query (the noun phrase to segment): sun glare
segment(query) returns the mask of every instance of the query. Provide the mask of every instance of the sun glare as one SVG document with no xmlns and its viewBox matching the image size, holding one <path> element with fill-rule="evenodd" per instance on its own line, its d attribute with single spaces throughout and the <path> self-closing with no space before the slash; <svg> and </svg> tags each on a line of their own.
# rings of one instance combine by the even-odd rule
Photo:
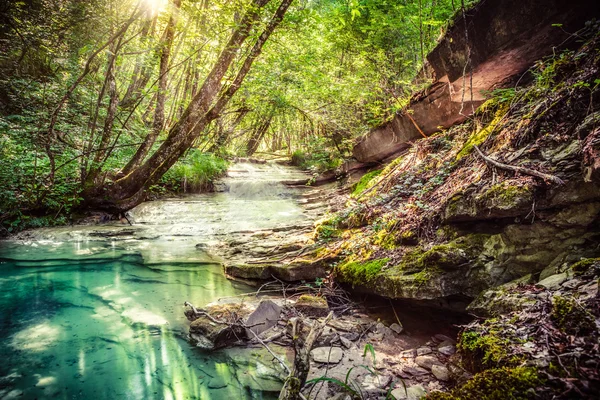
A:
<svg viewBox="0 0 600 400">
<path fill-rule="evenodd" d="M 143 0 L 144 5 L 153 15 L 157 15 L 158 14 L 164 10 L 168 4 L 168 0 Z"/>
</svg>

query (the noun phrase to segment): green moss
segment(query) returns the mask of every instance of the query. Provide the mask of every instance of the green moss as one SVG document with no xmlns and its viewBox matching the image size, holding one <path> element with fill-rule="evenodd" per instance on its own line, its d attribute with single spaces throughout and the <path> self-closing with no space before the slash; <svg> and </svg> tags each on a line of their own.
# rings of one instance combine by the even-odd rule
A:
<svg viewBox="0 0 600 400">
<path fill-rule="evenodd" d="M 512 185 L 508 182 L 503 182 L 494 185 L 488 190 L 480 196 L 478 200 L 485 202 L 490 207 L 510 208 L 524 198 L 529 199 L 531 196 L 531 189 L 527 186 L 520 186 Z"/>
<path fill-rule="evenodd" d="M 592 265 L 596 264 L 600 265 L 600 258 L 587 258 L 579 261 L 573 264 L 571 267 L 575 275 L 579 275 L 583 274 L 589 270 Z"/>
<path fill-rule="evenodd" d="M 386 250 L 391 250 L 397 247 L 396 236 L 394 232 L 390 232 L 386 229 L 381 229 L 383 230 L 378 231 L 373 238 L 373 244 L 377 245 Z"/>
<path fill-rule="evenodd" d="M 491 330 L 484 334 L 474 331 L 466 331 L 461 333 L 457 347 L 460 350 L 463 357 L 463 362 L 468 369 L 475 371 L 480 371 L 488 368 L 497 367 L 504 363 L 508 362 L 507 350 L 509 343 L 506 339 L 500 337 L 495 330 Z M 495 319 L 487 320 L 493 322 Z"/>
<path fill-rule="evenodd" d="M 336 237 L 340 237 L 342 232 L 339 227 L 340 223 L 340 217 L 336 215 L 336 216 L 318 222 L 316 226 L 314 235 L 316 239 L 327 240 Z"/>
<path fill-rule="evenodd" d="M 582 305 L 578 304 L 576 300 L 572 298 L 568 298 L 561 296 L 554 296 L 552 302 L 552 310 L 551 317 L 554 322 L 559 328 L 567 333 L 577 335 L 585 335 L 595 330 L 595 318 Z"/>
<path fill-rule="evenodd" d="M 424 250 L 420 248 L 406 254 L 399 265 L 402 270 L 409 272 L 419 271 L 428 268 L 437 268 L 443 270 L 457 268 L 474 260 L 482 248 L 485 240 L 489 236 L 481 234 L 473 234 L 460 237 L 448 243 L 441 244 L 434 246 L 428 250 Z"/>
<path fill-rule="evenodd" d="M 493 133 L 494 133 L 498 125 L 501 121 L 507 111 L 507 107 L 503 106 L 496 113 L 493 120 L 487 125 L 481 129 L 472 133 L 463 147 L 457 155 L 456 159 L 459 160 L 466 156 L 470 154 L 473 149 L 473 145 L 480 145 Z"/>
<path fill-rule="evenodd" d="M 450 392 L 434 392 L 427 395 L 426 400 L 503 400 L 507 399 L 516 400 L 526 400 L 536 398 L 535 388 L 543 384 L 544 380 L 540 377 L 534 368 L 528 367 L 519 367 L 517 368 L 507 368 L 491 369 L 477 374 L 461 387 L 456 388 Z"/>
<path fill-rule="evenodd" d="M 360 180 L 353 186 L 353 190 L 351 196 L 356 197 L 362 193 L 363 191 L 372 186 L 373 184 L 369 185 L 372 180 L 376 177 L 381 174 L 382 170 L 375 170 L 370 172 L 369 172 L 362 176 Z"/>
<path fill-rule="evenodd" d="M 389 262 L 389 258 L 372 260 L 360 262 L 352 261 L 347 262 L 341 265 L 336 268 L 336 273 L 342 281 L 349 283 L 353 286 L 370 282 L 374 280 L 381 272 L 383 267 Z"/>
</svg>

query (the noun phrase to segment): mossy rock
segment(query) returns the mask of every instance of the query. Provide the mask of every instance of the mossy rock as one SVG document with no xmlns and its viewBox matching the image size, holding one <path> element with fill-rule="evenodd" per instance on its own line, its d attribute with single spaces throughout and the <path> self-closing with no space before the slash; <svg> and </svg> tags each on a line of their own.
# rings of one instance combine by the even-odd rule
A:
<svg viewBox="0 0 600 400">
<path fill-rule="evenodd" d="M 573 298 L 561 296 L 553 296 L 552 305 L 551 317 L 553 321 L 560 329 L 569 334 L 576 335 L 585 335 L 596 330 L 595 317 L 591 314 Z"/>
<path fill-rule="evenodd" d="M 472 189 L 464 193 L 458 193 L 451 197 L 447 202 L 444 208 L 443 217 L 446 222 L 453 222 L 475 220 L 483 220 L 499 218 L 514 217 L 530 212 L 534 195 L 534 191 L 530 186 L 521 184 L 520 182 L 505 181 L 482 190 L 476 191 Z"/>
<path fill-rule="evenodd" d="M 371 282 L 379 275 L 385 265 L 390 261 L 387 257 L 382 259 L 379 259 L 363 261 L 348 261 L 335 268 L 336 277 L 343 282 L 351 284 L 353 286 Z"/>
<path fill-rule="evenodd" d="M 510 343 L 508 340 L 500 336 L 498 330 L 494 329 L 493 325 L 494 319 L 491 319 L 485 322 L 490 322 L 490 325 L 486 326 L 486 331 L 465 330 L 459 336 L 459 340 L 457 346 L 462 358 L 463 367 L 470 371 L 479 372 L 489 368 L 495 368 L 509 364 L 516 360 L 508 359 L 507 350 Z"/>
<path fill-rule="evenodd" d="M 504 400 L 508 399 L 515 400 L 527 400 L 537 398 L 535 389 L 543 384 L 544 380 L 538 374 L 534 368 L 524 367 L 519 367 L 515 368 L 507 368 L 491 369 L 477 374 L 463 385 L 448 392 L 434 392 L 427 395 L 426 400 Z"/>
<path fill-rule="evenodd" d="M 600 267 L 600 258 L 586 258 L 574 263 L 571 267 L 571 268 L 575 275 L 581 275 L 585 273 L 591 269 L 591 267 L 596 266 Z"/>
<path fill-rule="evenodd" d="M 473 234 L 460 237 L 450 242 L 434 246 L 428 250 L 420 248 L 406 254 L 398 266 L 402 271 L 409 272 L 415 272 L 424 270 L 426 268 L 432 268 L 447 271 L 455 270 L 475 261 L 482 249 L 485 241 L 489 236 L 482 234 Z"/>
</svg>

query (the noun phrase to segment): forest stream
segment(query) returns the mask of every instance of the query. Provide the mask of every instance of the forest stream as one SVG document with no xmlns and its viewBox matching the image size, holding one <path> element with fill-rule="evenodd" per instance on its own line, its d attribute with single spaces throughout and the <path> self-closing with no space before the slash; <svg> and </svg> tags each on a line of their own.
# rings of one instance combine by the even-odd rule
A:
<svg viewBox="0 0 600 400">
<path fill-rule="evenodd" d="M 117 223 L 42 229 L 33 232 L 27 239 L 0 242 L 0 308 L 1 312 L 0 349 L 3 359 L 0 369 L 0 398 L 165 399 L 199 398 L 206 399 L 271 398 L 260 389 L 268 389 L 249 379 L 243 384 L 227 384 L 236 374 L 231 352 L 203 353 L 187 342 L 188 322 L 182 313 L 185 300 L 198 305 L 255 290 L 249 286 L 226 279 L 220 266 L 201 248 L 224 239 L 231 231 L 265 229 L 309 219 L 297 202 L 300 189 L 286 189 L 279 181 L 306 177 L 303 173 L 291 168 L 272 164 L 265 165 L 240 163 L 233 165 L 223 182 L 226 191 L 143 203 L 132 211 L 134 226 Z M 252 368 L 245 364 L 243 373 L 252 375 Z"/>
</svg>

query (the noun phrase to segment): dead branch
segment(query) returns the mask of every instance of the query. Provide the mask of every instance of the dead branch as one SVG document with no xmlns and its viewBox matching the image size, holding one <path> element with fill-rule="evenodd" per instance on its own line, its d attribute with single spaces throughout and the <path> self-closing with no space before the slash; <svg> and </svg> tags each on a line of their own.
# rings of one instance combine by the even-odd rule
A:
<svg viewBox="0 0 600 400">
<path fill-rule="evenodd" d="M 547 181 L 551 181 L 559 185 L 563 185 L 566 183 L 555 175 L 545 174 L 535 170 L 523 167 L 509 165 L 507 164 L 501 163 L 486 156 L 482 152 L 477 145 L 473 145 L 480 157 L 489 165 L 495 166 L 495 167 L 520 173 L 541 178 Z"/>
</svg>

